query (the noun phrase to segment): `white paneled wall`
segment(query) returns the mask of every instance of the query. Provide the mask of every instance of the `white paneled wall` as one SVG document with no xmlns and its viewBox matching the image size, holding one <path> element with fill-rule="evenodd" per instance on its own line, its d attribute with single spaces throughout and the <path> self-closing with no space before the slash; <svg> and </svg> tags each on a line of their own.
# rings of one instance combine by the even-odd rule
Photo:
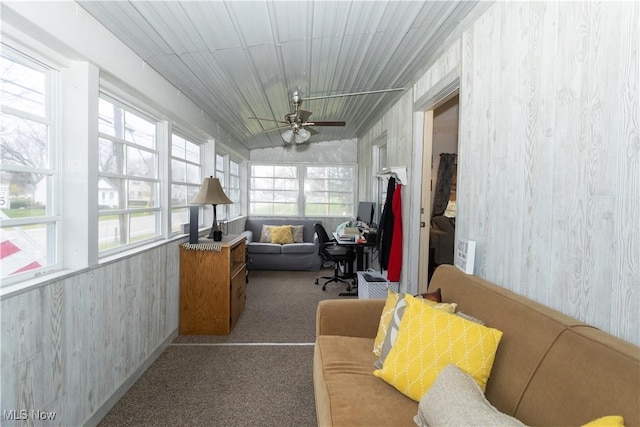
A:
<svg viewBox="0 0 640 427">
<path fill-rule="evenodd" d="M 56 413 L 55 419 L 45 425 L 73 426 L 86 424 L 109 401 L 117 397 L 177 334 L 179 298 L 179 254 L 177 241 L 156 247 L 125 259 L 94 268 L 1 300 L 1 346 L 2 411 L 28 411 L 28 421 L 12 420 L 3 413 L 2 426 L 40 424 L 31 417 L 31 410 Z"/>
<path fill-rule="evenodd" d="M 630 341 L 640 344 L 640 201 L 639 96 L 639 4 L 633 3 L 498 2 L 463 37 L 460 109 L 460 160 L 458 236 L 479 241 L 475 273 Z"/>
<path fill-rule="evenodd" d="M 639 46 L 640 4 L 634 3 L 497 2 L 419 79 L 413 89 L 415 106 L 419 108 L 454 76 L 460 76 L 460 93 L 457 236 L 478 241 L 474 273 L 636 344 L 640 344 L 640 164 L 638 84 L 640 80 Z M 412 165 L 411 150 L 396 149 L 399 141 L 408 142 L 413 123 L 398 113 L 407 109 L 404 98 L 359 141 L 359 149 L 369 151 L 376 137 L 386 131 L 391 162 Z M 419 226 L 416 215 L 404 210 L 405 234 L 416 235 Z M 417 274 L 417 267 L 410 263 L 403 265 L 403 281 Z M 405 260 L 415 246 L 405 239 Z M 360 164 L 360 185 L 368 178 L 362 175 L 369 165 Z M 422 150 L 414 143 L 413 153 Z"/>
</svg>

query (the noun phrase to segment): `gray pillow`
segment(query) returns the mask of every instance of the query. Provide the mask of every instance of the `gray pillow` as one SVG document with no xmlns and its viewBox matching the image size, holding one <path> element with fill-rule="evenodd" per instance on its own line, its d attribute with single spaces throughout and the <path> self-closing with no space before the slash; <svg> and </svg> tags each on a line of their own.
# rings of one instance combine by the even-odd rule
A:
<svg viewBox="0 0 640 427">
<path fill-rule="evenodd" d="M 394 309 L 394 311 L 387 328 L 387 333 L 381 347 L 381 350 L 379 358 L 373 365 L 378 369 L 382 369 L 383 364 L 395 342 L 398 333 L 400 322 L 403 316 L 407 303 L 405 296 L 405 293 L 398 293 L 398 300 Z"/>
<path fill-rule="evenodd" d="M 304 243 L 303 235 L 304 227 L 303 225 L 292 225 L 291 227 L 293 239 L 294 243 Z"/>
<path fill-rule="evenodd" d="M 414 421 L 419 427 L 436 426 L 517 426 L 521 427 L 525 425 L 515 418 L 500 412 L 488 402 L 479 386 L 473 378 L 461 370 L 457 365 L 449 364 L 442 370 L 429 390 L 424 394 L 419 403 L 418 414 L 414 417 Z"/>
</svg>

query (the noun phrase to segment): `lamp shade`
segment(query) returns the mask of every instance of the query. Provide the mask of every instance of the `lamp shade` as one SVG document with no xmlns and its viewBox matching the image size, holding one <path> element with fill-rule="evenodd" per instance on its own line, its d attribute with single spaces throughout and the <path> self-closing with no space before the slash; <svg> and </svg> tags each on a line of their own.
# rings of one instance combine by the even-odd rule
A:
<svg viewBox="0 0 640 427">
<path fill-rule="evenodd" d="M 220 204 L 231 204 L 234 202 L 227 197 L 222 188 L 218 178 L 210 177 L 209 178 L 205 178 L 198 193 L 189 203 L 194 204 L 211 204 L 215 205 Z"/>
</svg>

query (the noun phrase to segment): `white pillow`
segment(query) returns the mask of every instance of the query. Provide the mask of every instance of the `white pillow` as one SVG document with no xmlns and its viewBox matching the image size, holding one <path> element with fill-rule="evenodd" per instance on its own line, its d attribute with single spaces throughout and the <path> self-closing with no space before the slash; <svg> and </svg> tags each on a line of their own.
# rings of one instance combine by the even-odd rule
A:
<svg viewBox="0 0 640 427">
<path fill-rule="evenodd" d="M 449 200 L 445 211 L 443 215 L 446 217 L 451 218 L 455 218 L 456 216 L 456 201 L 454 200 Z"/>
<path fill-rule="evenodd" d="M 475 380 L 455 365 L 449 364 L 442 370 L 429 390 L 424 394 L 419 403 L 418 414 L 414 417 L 414 421 L 419 427 L 436 426 L 517 426 L 521 427 L 525 425 L 515 418 L 500 412 L 488 402 Z"/>
<path fill-rule="evenodd" d="M 272 225 L 268 225 L 264 224 L 262 226 L 261 234 L 259 242 L 262 243 L 271 243 L 271 236 L 269 227 L 272 227 Z"/>
</svg>

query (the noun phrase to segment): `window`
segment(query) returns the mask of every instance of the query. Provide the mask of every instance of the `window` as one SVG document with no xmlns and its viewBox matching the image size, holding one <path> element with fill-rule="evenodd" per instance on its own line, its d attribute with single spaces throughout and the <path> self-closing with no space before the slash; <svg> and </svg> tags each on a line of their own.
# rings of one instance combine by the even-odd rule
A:
<svg viewBox="0 0 640 427">
<path fill-rule="evenodd" d="M 354 212 L 354 168 L 347 166 L 307 166 L 305 170 L 305 216 L 352 216 Z"/>
<path fill-rule="evenodd" d="M 176 234 L 181 233 L 181 225 L 189 222 L 189 212 L 188 203 L 195 197 L 198 192 L 202 182 L 201 171 L 201 146 L 178 135 L 172 133 L 171 158 L 171 175 L 172 179 L 171 190 L 171 233 Z M 201 214 L 198 218 L 202 218 Z"/>
<path fill-rule="evenodd" d="M 249 198 L 249 215 L 273 215 L 292 216 L 299 215 L 298 200 L 299 194 L 298 167 L 289 165 L 251 165 L 251 172 Z"/>
<path fill-rule="evenodd" d="M 99 162 L 98 166 L 99 180 L 99 250 L 101 254 L 108 254 L 127 246 L 135 245 L 152 240 L 160 236 L 160 221 L 158 165 L 158 155 L 156 137 L 156 123 L 139 112 L 123 105 L 105 95 L 101 95 L 99 101 Z"/>
<path fill-rule="evenodd" d="M 249 215 L 297 216 L 351 216 L 355 215 L 354 208 L 355 193 L 354 186 L 356 169 L 354 165 L 325 166 L 321 165 L 251 165 L 251 173 L 249 195 Z"/>
<path fill-rule="evenodd" d="M 241 215 L 241 205 L 240 182 L 240 163 L 230 159 L 229 162 L 229 182 L 227 186 L 227 194 L 230 199 L 234 202 L 232 205 L 229 205 L 229 218 L 237 217 Z"/>
<path fill-rule="evenodd" d="M 1 162 L 0 181 L 0 216 L 2 220 L 0 240 L 0 268 L 3 284 L 13 283 L 59 267 L 62 262 L 58 259 L 61 225 L 61 218 L 58 211 L 59 195 L 59 175 L 57 165 L 56 125 L 52 116 L 54 101 L 54 86 L 55 72 L 34 60 L 24 56 L 3 44 L 0 59 L 1 78 L 0 149 Z"/>
</svg>

